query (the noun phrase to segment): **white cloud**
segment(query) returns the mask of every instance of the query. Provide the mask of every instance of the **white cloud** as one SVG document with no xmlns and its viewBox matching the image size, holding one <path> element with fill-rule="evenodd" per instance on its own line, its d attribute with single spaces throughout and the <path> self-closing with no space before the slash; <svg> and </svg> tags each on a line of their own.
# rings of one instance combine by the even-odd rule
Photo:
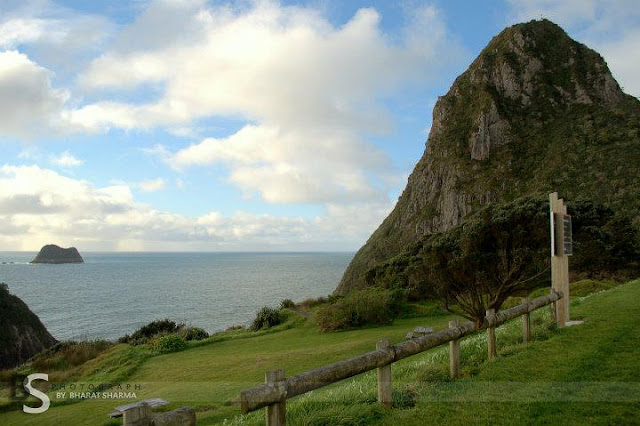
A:
<svg viewBox="0 0 640 426">
<path fill-rule="evenodd" d="M 640 42 L 640 11 L 637 0 L 508 0 L 511 7 L 511 22 L 527 21 L 533 19 L 547 18 L 557 23 L 570 33 L 573 37 L 601 53 L 607 62 L 614 76 L 627 92 L 640 98 L 640 53 L 637 47 Z"/>
<path fill-rule="evenodd" d="M 202 1 L 160 0 L 150 3 L 134 22 L 122 27 L 106 51 L 92 61 L 78 79 L 79 86 L 95 95 L 96 101 L 83 104 L 81 97 L 67 103 L 68 93 L 52 88 L 50 72 L 21 55 L 35 77 L 22 85 L 37 93 L 23 109 L 42 113 L 0 119 L 0 130 L 26 133 L 42 122 L 48 132 L 97 132 L 112 129 L 153 129 L 159 127 L 181 137 L 197 138 L 207 130 L 193 128 L 196 120 L 215 117 L 230 117 L 244 121 L 242 129 L 225 137 L 207 138 L 182 150 L 161 154 L 176 169 L 220 163 L 229 171 L 228 179 L 248 196 L 258 195 L 270 203 L 317 203 L 385 200 L 397 174 L 385 152 L 366 141 L 372 135 L 389 134 L 395 122 L 381 99 L 390 98 L 410 82 L 422 84 L 445 66 L 437 51 L 447 48 L 449 61 L 461 48 L 449 40 L 442 20 L 435 7 L 414 8 L 400 37 L 391 39 L 381 28 L 379 14 L 373 8 L 363 8 L 339 28 L 328 21 L 320 9 L 285 5 L 268 0 L 219 6 Z M 17 15 L 0 21 L 0 45 L 17 46 L 26 43 L 41 43 L 45 34 L 65 41 L 81 22 L 89 22 L 92 16 L 55 12 L 48 0 L 40 0 L 49 13 Z M 140 103 L 123 102 L 122 93 L 152 86 L 159 97 Z M 10 94 L 16 97 L 30 92 L 26 90 Z"/>
<path fill-rule="evenodd" d="M 60 113 L 69 95 L 65 91 L 54 89 L 51 84 L 51 73 L 33 62 L 25 55 L 16 51 L 5 51 L 0 53 L 0 116 L 0 132 L 14 136 L 25 137 L 44 134 L 60 127 Z"/>
<path fill-rule="evenodd" d="M 126 186 L 116 186 L 94 189 L 86 182 L 63 176 L 52 170 L 41 168 L 37 166 L 14 166 L 6 165 L 0 168 L 0 214 L 11 214 L 16 220 L 26 215 L 35 215 L 46 218 L 49 214 L 78 211 L 85 215 L 104 215 L 127 210 L 132 199 L 132 195 Z"/>
<path fill-rule="evenodd" d="M 146 192 L 155 192 L 164 189 L 166 184 L 165 180 L 161 178 L 153 179 L 143 181 L 139 183 L 140 189 Z"/>
<path fill-rule="evenodd" d="M 91 52 L 103 47 L 104 42 L 115 27 L 107 18 L 89 14 L 82 14 L 61 6 L 48 0 L 26 0 L 19 2 L 7 2 L 0 5 L 0 48 L 9 49 L 16 49 L 23 46 L 27 46 L 37 54 L 39 63 L 55 64 L 64 68 L 74 68 L 82 58 L 82 54 Z"/>
<path fill-rule="evenodd" d="M 182 126 L 183 127 L 168 128 L 167 131 L 171 134 L 177 137 L 183 138 L 194 139 L 198 138 L 198 130 L 192 127 Z"/>
<path fill-rule="evenodd" d="M 274 2 L 262 1 L 250 8 L 233 11 L 226 7 L 190 9 L 190 15 L 180 14 L 176 19 L 186 27 L 192 26 L 199 29 L 188 39 L 189 43 L 149 43 L 124 49 L 126 42 L 95 60 L 80 80 L 88 87 L 129 88 L 143 83 L 164 82 L 166 90 L 158 101 L 139 106 L 105 101 L 86 106 L 70 115 L 73 121 L 90 129 L 114 127 L 128 128 L 190 123 L 195 118 L 213 115 L 239 114 L 250 120 L 272 121 L 279 125 L 316 121 L 326 126 L 361 128 L 376 132 L 389 130 L 389 115 L 377 101 L 411 79 L 426 79 L 438 70 L 443 57 L 436 57 L 437 48 L 447 46 L 455 57 L 456 46 L 448 42 L 441 19 L 433 8 L 426 8 L 415 14 L 402 42 L 392 43 L 379 27 L 380 16 L 374 9 L 362 9 L 342 27 L 336 29 L 314 9 L 282 6 Z M 132 33 L 147 40 L 160 37 L 162 25 L 151 26 L 147 12 L 121 36 L 128 42 Z M 165 22 L 172 19 L 157 10 L 176 7 L 170 2 L 156 2 L 151 7 Z"/>
<path fill-rule="evenodd" d="M 278 203 L 305 203 L 344 202 L 385 199 L 395 172 L 385 152 L 365 141 L 370 134 L 386 134 L 393 129 L 393 119 L 380 99 L 391 95 L 408 82 L 419 83 L 428 80 L 444 65 L 438 49 L 449 48 L 448 59 L 455 58 L 459 48 L 448 40 L 445 27 L 435 7 L 414 10 L 400 39 L 392 42 L 380 27 L 380 16 L 373 8 L 361 9 L 341 27 L 334 27 L 317 9 L 285 6 L 272 1 L 257 1 L 241 7 L 207 7 L 201 2 L 194 2 L 174 17 L 175 3 L 163 1 L 153 4 L 143 15 L 120 35 L 115 47 L 93 62 L 80 80 L 85 87 L 127 90 L 142 84 L 160 84 L 165 89 L 157 100 L 138 105 L 109 101 L 100 101 L 69 112 L 68 119 L 75 126 L 96 132 L 114 127 L 126 129 L 165 127 L 174 133 L 199 118 L 215 116 L 239 116 L 247 122 L 240 130 L 225 137 L 205 139 L 173 154 L 161 153 L 175 169 L 220 163 L 229 169 L 229 180 L 249 195 L 258 194 L 264 201 Z M 167 34 L 179 33 L 178 28 L 193 28 L 189 33 L 168 42 Z M 166 27 L 167 35 L 158 29 Z"/>
<path fill-rule="evenodd" d="M 0 47 L 7 49 L 14 48 L 19 44 L 33 42 L 40 39 L 46 31 L 46 21 L 39 19 L 24 19 L 18 18 L 5 21 L 0 24 Z"/>
<path fill-rule="evenodd" d="M 42 135 L 58 135 L 74 129 L 68 125 L 64 108 L 69 108 L 70 91 L 53 88 L 62 84 L 68 86 L 71 75 L 86 64 L 104 44 L 115 27 L 104 17 L 78 13 L 47 0 L 27 0 L 23 1 L 0 2 L 0 108 L 2 112 L 0 119 L 0 134 L 29 138 Z"/>
<path fill-rule="evenodd" d="M 238 250 L 355 249 L 357 244 L 364 240 L 391 208 L 389 204 L 371 204 L 351 207 L 329 206 L 325 214 L 312 219 L 237 212 L 229 216 L 213 211 L 198 217 L 191 217 L 159 211 L 135 201 L 129 187 L 121 184 L 98 188 L 85 181 L 69 178 L 54 171 L 34 166 L 16 166 L 4 165 L 0 170 L 0 250 L 36 250 L 46 243 L 55 243 L 99 250 Z"/>
<path fill-rule="evenodd" d="M 75 157 L 67 151 L 66 151 L 57 156 L 53 156 L 49 159 L 52 164 L 64 167 L 75 167 L 84 164 L 84 160 L 79 159 Z"/>
<path fill-rule="evenodd" d="M 257 191 L 265 201 L 275 203 L 289 203 L 379 200 L 384 198 L 386 186 L 381 182 L 377 188 L 367 175 L 385 176 L 390 174 L 390 161 L 383 152 L 361 141 L 351 134 L 344 134 L 312 128 L 283 130 L 264 126 L 246 126 L 228 138 L 219 139 L 209 138 L 179 151 L 168 159 L 169 163 L 178 168 L 194 165 L 206 165 L 216 163 L 228 164 L 231 168 L 229 180 L 250 194 Z"/>
</svg>

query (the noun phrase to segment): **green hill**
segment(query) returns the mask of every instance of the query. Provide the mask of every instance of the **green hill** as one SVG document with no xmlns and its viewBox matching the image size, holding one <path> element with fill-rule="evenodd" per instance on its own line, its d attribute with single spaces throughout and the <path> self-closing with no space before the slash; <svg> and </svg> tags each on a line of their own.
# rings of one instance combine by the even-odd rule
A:
<svg viewBox="0 0 640 426">
<path fill-rule="evenodd" d="M 439 99 L 433 111 L 433 123 L 425 149 L 394 209 L 353 258 L 335 293 L 342 294 L 367 285 L 365 278 L 368 271 L 398 255 L 428 235 L 448 230 L 457 225 L 469 214 L 490 203 L 511 201 L 526 195 L 555 192 L 567 200 L 591 199 L 618 213 L 630 215 L 639 224 L 640 196 L 640 102 L 634 97 L 624 94 L 613 78 L 603 58 L 596 52 L 570 38 L 561 28 L 549 21 L 543 20 L 516 25 L 506 29 L 493 39 L 465 72 L 456 79 L 448 93 Z"/>
</svg>

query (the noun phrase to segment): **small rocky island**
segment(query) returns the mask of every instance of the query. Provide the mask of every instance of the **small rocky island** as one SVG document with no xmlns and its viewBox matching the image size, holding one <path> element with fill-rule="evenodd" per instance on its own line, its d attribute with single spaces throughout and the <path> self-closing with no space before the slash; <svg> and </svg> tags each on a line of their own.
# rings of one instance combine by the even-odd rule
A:
<svg viewBox="0 0 640 426">
<path fill-rule="evenodd" d="M 50 244 L 43 247 L 37 255 L 30 263 L 58 264 L 69 263 L 84 263 L 83 258 L 75 247 L 66 248 L 62 248 L 56 245 Z"/>
</svg>

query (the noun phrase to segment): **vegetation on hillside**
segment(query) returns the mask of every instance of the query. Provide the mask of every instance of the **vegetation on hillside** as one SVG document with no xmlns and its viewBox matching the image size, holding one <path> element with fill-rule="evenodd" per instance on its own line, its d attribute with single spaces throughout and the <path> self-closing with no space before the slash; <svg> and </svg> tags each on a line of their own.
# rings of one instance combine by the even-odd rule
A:
<svg viewBox="0 0 640 426">
<path fill-rule="evenodd" d="M 256 331 L 273 327 L 283 323 L 286 318 L 286 316 L 281 309 L 277 309 L 265 306 L 259 310 L 251 325 L 251 330 Z"/>
<path fill-rule="evenodd" d="M 419 285 L 432 286 L 424 292 L 432 292 L 443 302 L 446 309 L 481 325 L 488 309 L 499 310 L 507 298 L 518 292 L 527 291 L 548 282 L 549 266 L 548 231 L 546 227 L 548 216 L 545 203 L 539 199 L 527 197 L 505 205 L 489 205 L 470 217 L 461 225 L 447 232 L 433 236 L 421 247 L 420 260 L 415 263 L 422 270 L 423 278 Z"/>
<path fill-rule="evenodd" d="M 538 275 L 549 267 L 548 201 L 545 194 L 520 198 L 510 202 L 491 204 L 466 217 L 460 225 L 446 232 L 427 236 L 400 255 L 366 273 L 366 281 L 369 286 L 391 289 L 404 289 L 410 300 L 441 299 L 448 308 L 459 309 L 468 313 L 475 311 L 478 316 L 489 307 L 498 308 L 507 297 L 515 291 L 549 284 L 549 274 Z M 630 217 L 623 213 L 615 213 L 601 203 L 583 199 L 567 204 L 573 215 L 574 256 L 570 260 L 570 269 L 574 278 L 608 278 L 627 279 L 640 275 L 640 254 L 639 233 L 633 226 Z"/>
<path fill-rule="evenodd" d="M 52 337 L 40 320 L 21 299 L 14 295 L 10 294 L 8 286 L 4 283 L 0 283 L 0 326 L 0 368 L 13 367 L 25 361 L 41 351 L 55 344 L 56 340 Z"/>
<path fill-rule="evenodd" d="M 156 320 L 142 326 L 131 335 L 122 336 L 118 341 L 121 343 L 128 343 L 134 345 L 146 344 L 157 338 L 167 335 L 176 335 L 185 340 L 201 340 L 210 336 L 204 329 L 196 327 L 189 327 L 182 323 L 177 323 L 174 321 L 167 318 Z"/>
<path fill-rule="evenodd" d="M 316 320 L 321 331 L 331 331 L 371 325 L 384 325 L 390 323 L 399 315 L 404 297 L 401 291 L 392 291 L 375 288 L 355 291 L 347 295 L 323 306 L 316 313 Z"/>
</svg>

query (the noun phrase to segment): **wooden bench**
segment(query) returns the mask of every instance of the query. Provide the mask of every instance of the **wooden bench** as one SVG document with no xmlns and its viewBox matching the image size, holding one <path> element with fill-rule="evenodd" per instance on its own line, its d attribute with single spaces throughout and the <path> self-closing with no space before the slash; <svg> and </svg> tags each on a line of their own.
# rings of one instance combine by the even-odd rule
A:
<svg viewBox="0 0 640 426">
<path fill-rule="evenodd" d="M 122 417 L 124 412 L 131 409 L 136 408 L 142 407 L 144 405 L 148 406 L 150 409 L 158 407 L 165 406 L 169 404 L 169 402 L 163 399 L 159 398 L 154 398 L 132 403 L 123 405 L 115 407 L 115 411 L 109 414 L 109 418 L 118 418 Z"/>
</svg>

